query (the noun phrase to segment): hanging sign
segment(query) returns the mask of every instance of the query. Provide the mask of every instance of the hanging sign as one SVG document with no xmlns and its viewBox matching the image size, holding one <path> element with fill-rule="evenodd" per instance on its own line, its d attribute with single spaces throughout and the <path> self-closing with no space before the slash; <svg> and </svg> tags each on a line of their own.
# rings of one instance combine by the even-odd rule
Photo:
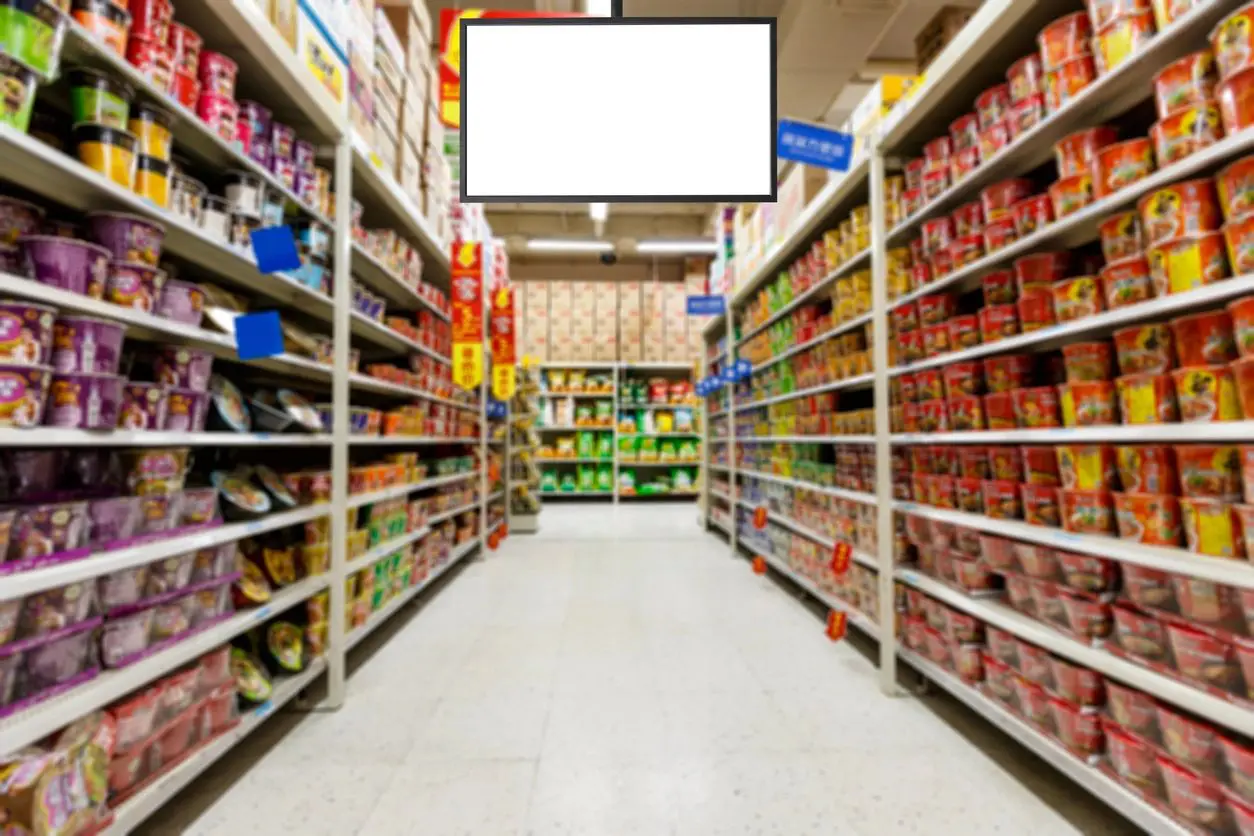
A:
<svg viewBox="0 0 1254 836">
<path fill-rule="evenodd" d="M 502 400 L 507 400 L 513 396 L 516 390 L 516 367 L 514 322 L 515 324 L 513 290 L 509 287 L 501 287 L 491 293 L 491 305 L 489 322 L 492 365 L 492 390 L 495 397 Z"/>
<path fill-rule="evenodd" d="M 830 566 L 833 572 L 837 577 L 841 577 L 849 570 L 851 562 L 852 550 L 850 544 L 843 542 L 837 542 L 834 547 L 832 560 Z"/>
<path fill-rule="evenodd" d="M 836 610 L 831 610 L 828 615 L 826 629 L 826 633 L 829 639 L 833 641 L 839 641 L 845 637 L 847 630 L 847 612 Z"/>
<path fill-rule="evenodd" d="M 793 120 L 780 119 L 777 128 L 777 158 L 784 160 L 790 160 L 804 164 L 832 169 L 843 172 L 849 169 L 853 147 L 853 135 L 835 130 L 826 126 Z"/>
<path fill-rule="evenodd" d="M 456 385 L 468 390 L 478 387 L 483 381 L 484 342 L 483 293 L 483 252 L 481 243 L 455 241 L 452 245 L 451 262 L 452 325 L 453 347 L 453 380 Z"/>
<path fill-rule="evenodd" d="M 726 310 L 726 302 L 725 297 L 718 295 L 688 295 L 686 303 L 687 315 L 692 316 L 699 316 L 722 315 Z"/>
</svg>

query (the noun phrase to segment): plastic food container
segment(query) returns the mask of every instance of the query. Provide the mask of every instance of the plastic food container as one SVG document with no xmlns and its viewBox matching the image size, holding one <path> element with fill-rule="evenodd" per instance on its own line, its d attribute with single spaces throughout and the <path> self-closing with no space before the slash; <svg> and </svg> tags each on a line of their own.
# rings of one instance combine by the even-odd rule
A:
<svg viewBox="0 0 1254 836">
<path fill-rule="evenodd" d="M 1223 227 L 1223 233 L 1230 265 L 1232 270 L 1239 275 L 1244 275 L 1250 272 L 1254 272 L 1254 216 L 1248 216 L 1237 220 L 1231 221 Z"/>
<path fill-rule="evenodd" d="M 1242 414 L 1237 394 L 1235 378 L 1230 368 L 1222 365 L 1184 367 L 1172 372 L 1179 406 L 1180 418 L 1183 422 L 1208 422 L 1241 420 Z"/>
<path fill-rule="evenodd" d="M 1058 489 L 1052 486 L 1025 483 L 1021 487 L 1023 510 L 1023 518 L 1028 524 L 1052 527 L 1058 527 L 1060 518 L 1060 512 L 1058 500 Z"/>
<path fill-rule="evenodd" d="M 234 142 L 237 133 L 238 117 L 237 106 L 233 98 L 217 94 L 202 88 L 201 94 L 196 103 L 196 111 L 201 120 L 215 133 L 225 141 Z"/>
<path fill-rule="evenodd" d="M 137 216 L 113 212 L 91 212 L 87 217 L 91 237 L 106 248 L 115 262 L 137 262 L 153 267 L 158 265 L 165 233 L 164 227 L 156 222 Z"/>
<path fill-rule="evenodd" d="M 106 297 L 109 301 L 119 305 L 148 313 L 152 312 L 163 292 L 167 277 L 164 271 L 146 264 L 138 262 L 123 263 L 115 262 L 112 266 L 107 286 Z"/>
<path fill-rule="evenodd" d="M 1176 495 L 1179 490 L 1179 479 L 1177 473 L 1175 452 L 1172 448 L 1161 445 L 1134 445 L 1116 447 L 1116 453 L 1119 481 L 1125 491 Z"/>
<path fill-rule="evenodd" d="M 1023 428 L 1056 427 L 1061 426 L 1058 395 L 1052 386 L 1016 389 L 1012 392 L 1015 414 L 1018 425 Z"/>
<path fill-rule="evenodd" d="M 989 221 L 982 230 L 984 251 L 990 254 L 1014 242 L 1017 236 L 1016 225 L 1013 215 L 1008 214 Z"/>
<path fill-rule="evenodd" d="M 98 123 L 78 123 L 73 128 L 73 139 L 79 159 L 83 164 L 127 189 L 131 188 L 135 177 L 137 140 L 133 134 L 121 129 Z"/>
<path fill-rule="evenodd" d="M 164 426 L 168 405 L 168 394 L 164 385 L 153 383 L 138 383 L 128 382 L 123 388 L 122 403 L 118 419 L 118 428 L 130 430 L 158 430 Z"/>
<path fill-rule="evenodd" d="M 0 364 L 0 427 L 28 428 L 42 424 L 51 376 L 51 367 L 40 366 Z"/>
<path fill-rule="evenodd" d="M 158 353 L 154 365 L 158 381 L 167 386 L 189 389 L 200 392 L 207 391 L 211 377 L 214 357 L 210 352 L 204 350 L 190 349 L 180 346 L 163 346 Z"/>
<path fill-rule="evenodd" d="M 1222 215 L 1214 182 L 1208 178 L 1177 183 L 1148 194 L 1138 202 L 1138 209 L 1147 244 L 1153 246 L 1175 238 L 1220 230 L 1222 222 Z"/>
<path fill-rule="evenodd" d="M 1047 73 L 1043 87 L 1045 111 L 1047 115 L 1051 115 L 1059 110 L 1068 102 L 1096 80 L 1098 74 L 1096 62 L 1090 54 L 1066 62 L 1056 70 Z"/>
<path fill-rule="evenodd" d="M 981 191 L 980 199 L 986 224 L 1003 217 L 1012 217 L 1011 212 L 1012 208 L 1015 204 L 1031 195 L 1032 186 L 1031 182 L 1025 179 L 1010 179 L 993 184 Z"/>
<path fill-rule="evenodd" d="M 198 328 L 203 318 L 205 299 L 205 293 L 194 283 L 170 280 L 166 282 L 155 312 L 160 316 Z"/>
<path fill-rule="evenodd" d="M 1125 14 L 1115 18 L 1099 29 L 1094 40 L 1094 50 L 1099 69 L 1102 74 L 1108 73 L 1118 67 L 1132 55 L 1146 46 L 1154 36 L 1155 30 L 1153 14 L 1148 9 L 1142 12 Z"/>
<path fill-rule="evenodd" d="M 1117 138 L 1117 131 L 1111 126 L 1099 126 L 1079 131 L 1061 139 L 1054 147 L 1059 179 L 1064 179 L 1090 174 L 1092 163 L 1099 149 L 1115 142 Z"/>
<path fill-rule="evenodd" d="M 109 251 L 103 247 L 84 241 L 53 236 L 29 235 L 21 238 L 18 242 L 33 269 L 33 278 L 40 283 L 97 299 L 103 297 L 109 266 Z"/>
<path fill-rule="evenodd" d="M 985 380 L 988 391 L 992 393 L 1009 392 L 1024 386 L 1032 374 L 1034 363 L 1032 355 L 1016 354 L 993 356 L 984 360 L 984 368 Z"/>
<path fill-rule="evenodd" d="M 154 615 L 153 609 L 147 609 L 126 616 L 109 618 L 105 623 L 101 638 L 101 659 L 106 667 L 117 667 L 131 661 L 148 648 Z"/>
<path fill-rule="evenodd" d="M 137 69 L 141 76 L 145 77 L 156 87 L 163 90 L 169 90 L 175 73 L 175 54 L 172 48 L 163 42 L 149 38 L 132 35 L 127 42 L 126 57 L 128 62 Z"/>
<path fill-rule="evenodd" d="M 127 130 L 131 101 L 135 92 L 131 86 L 105 73 L 85 67 L 77 67 L 69 72 L 72 119 L 76 123 L 94 123 L 122 130 Z"/>
<path fill-rule="evenodd" d="M 1109 342 L 1092 342 L 1071 343 L 1062 348 L 1066 378 L 1069 383 L 1104 381 L 1110 381 L 1114 375 L 1114 352 Z"/>
<path fill-rule="evenodd" d="M 1110 425 L 1117 423 L 1118 415 L 1115 384 L 1109 381 L 1093 381 L 1064 384 L 1058 387 L 1063 426 L 1069 427 Z"/>
<path fill-rule="evenodd" d="M 1210 34 L 1210 41 L 1215 57 L 1219 75 L 1225 78 L 1231 74 L 1254 63 L 1254 26 L 1254 8 L 1247 4 L 1220 22 Z"/>
<path fill-rule="evenodd" d="M 1177 350 L 1179 362 L 1182 367 L 1226 364 L 1238 358 L 1234 339 L 1232 317 L 1227 311 L 1220 310 L 1178 318 L 1170 322 Z"/>
<path fill-rule="evenodd" d="M 170 197 L 170 180 L 171 164 L 158 158 L 140 155 L 138 159 L 133 186 L 133 191 L 148 202 L 163 209 L 168 208 Z"/>
<path fill-rule="evenodd" d="M 1213 100 L 1203 103 L 1185 106 L 1167 115 L 1151 127 L 1150 132 L 1159 166 L 1167 166 L 1221 140 L 1224 134 L 1224 123 L 1220 108 Z M 1232 87 L 1230 80 L 1220 87 L 1221 96 Z"/>
<path fill-rule="evenodd" d="M 53 327 L 54 340 L 51 361 L 57 374 L 83 373 L 114 375 L 119 371 L 125 327 L 119 324 L 94 317 L 62 316 L 57 319 Z"/>
<path fill-rule="evenodd" d="M 1167 325 L 1145 325 L 1126 328 L 1114 332 L 1113 337 L 1120 372 L 1125 375 L 1162 374 L 1176 367 L 1176 355 L 1173 335 Z"/>
<path fill-rule="evenodd" d="M 54 337 L 56 309 L 16 300 L 0 301 L 0 363 L 19 365 L 41 365 L 55 361 L 51 359 Z"/>
<path fill-rule="evenodd" d="M 1093 184 L 1095 197 L 1102 198 L 1145 178 L 1155 170 L 1153 145 L 1148 138 L 1137 138 L 1106 146 L 1098 151 L 1093 168 L 1094 180 Z"/>
<path fill-rule="evenodd" d="M 1080 276 L 1053 283 L 1052 290 L 1053 310 L 1058 322 L 1066 322 L 1095 315 L 1105 310 L 1102 293 L 1096 276 Z"/>
<path fill-rule="evenodd" d="M 1139 374 L 1123 376 L 1117 379 L 1116 384 L 1120 400 L 1120 412 L 1124 424 L 1147 424 L 1170 423 L 1179 420 L 1175 387 L 1171 374 Z"/>
<path fill-rule="evenodd" d="M 1108 265 L 1121 260 L 1142 255 L 1144 248 L 1144 242 L 1139 215 L 1135 212 L 1124 212 L 1109 217 L 1098 225 L 1103 255 Z"/>
<path fill-rule="evenodd" d="M 1168 657 L 1168 642 L 1164 623 L 1151 615 L 1144 614 L 1124 605 L 1118 605 L 1112 608 L 1113 626 L 1113 638 L 1117 646 L 1125 653 L 1150 662 L 1165 662 Z"/>
<path fill-rule="evenodd" d="M 1006 74 L 1009 98 L 1011 103 L 1017 103 L 1039 93 L 1043 74 L 1040 56 L 1035 52 L 1020 59 L 1010 66 Z"/>
<path fill-rule="evenodd" d="M 149 567 L 144 565 L 122 570 L 100 577 L 97 581 L 97 592 L 102 609 L 106 612 L 134 605 L 145 597 L 145 590 L 148 580 Z"/>
<path fill-rule="evenodd" d="M 1144 257 L 1137 255 L 1110 264 L 1101 270 L 1099 275 L 1104 299 L 1108 308 L 1112 309 L 1146 301 L 1154 297 L 1154 285 L 1148 261 Z"/>
<path fill-rule="evenodd" d="M 7 196 L 0 196 L 0 245 L 11 246 L 18 243 L 19 238 L 37 233 L 43 224 L 45 213 L 43 208 L 31 203 Z"/>
<path fill-rule="evenodd" d="M 172 146 L 172 127 L 173 116 L 167 111 L 146 103 L 137 105 L 127 124 L 128 130 L 137 136 L 139 154 L 167 163 L 170 161 Z"/>
<path fill-rule="evenodd" d="M 184 108 L 191 109 L 196 108 L 200 96 L 201 86 L 196 76 L 176 70 L 171 78 L 171 94 Z"/>
<path fill-rule="evenodd" d="M 200 56 L 199 77 L 205 92 L 233 99 L 235 94 L 235 85 L 238 68 L 235 62 L 220 53 L 203 49 Z"/>
<path fill-rule="evenodd" d="M 1186 56 L 1166 66 L 1154 77 L 1154 95 L 1158 115 L 1160 119 L 1184 107 L 1202 104 L 1214 98 L 1216 81 L 1214 54 L 1209 50 L 1203 50 Z"/>
</svg>

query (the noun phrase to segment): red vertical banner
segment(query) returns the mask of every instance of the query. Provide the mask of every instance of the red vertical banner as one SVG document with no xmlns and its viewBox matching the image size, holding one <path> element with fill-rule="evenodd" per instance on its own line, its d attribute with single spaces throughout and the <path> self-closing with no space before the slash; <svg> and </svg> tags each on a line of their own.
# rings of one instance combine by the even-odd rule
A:
<svg viewBox="0 0 1254 836">
<path fill-rule="evenodd" d="M 839 641 L 845 637 L 847 630 L 847 612 L 836 610 L 830 610 L 828 616 L 826 630 L 827 636 L 833 641 Z"/>
<path fill-rule="evenodd" d="M 455 241 L 452 245 L 451 262 L 452 329 L 453 345 L 453 380 L 456 385 L 468 390 L 478 387 L 483 381 L 484 339 L 483 289 L 483 251 L 481 243 Z"/>
<path fill-rule="evenodd" d="M 492 389 L 494 397 L 503 401 L 513 397 L 516 389 L 516 336 L 514 332 L 514 297 L 512 288 L 508 286 L 501 286 L 491 293 L 491 304 L 489 321 L 492 367 Z"/>
<path fill-rule="evenodd" d="M 834 545 L 832 560 L 830 566 L 834 574 L 838 577 L 845 575 L 849 571 L 852 555 L 852 548 L 847 542 L 838 542 Z"/>
</svg>

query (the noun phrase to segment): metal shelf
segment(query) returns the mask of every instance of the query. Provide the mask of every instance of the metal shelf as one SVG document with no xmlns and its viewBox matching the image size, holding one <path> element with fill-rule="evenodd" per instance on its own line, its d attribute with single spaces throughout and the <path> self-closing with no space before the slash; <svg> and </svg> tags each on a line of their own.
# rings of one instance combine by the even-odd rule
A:
<svg viewBox="0 0 1254 836">
<path fill-rule="evenodd" d="M 873 372 L 814 386 L 792 392 L 769 397 L 735 406 L 737 411 L 745 411 L 773 404 L 806 397 L 826 392 L 848 389 L 856 389 L 869 388 L 873 385 L 875 376 Z"/>
<path fill-rule="evenodd" d="M 965 432 L 898 434 L 891 437 L 892 444 L 998 444 L 1049 443 L 1066 444 L 1098 441 L 1126 443 L 1152 441 L 1185 443 L 1210 441 L 1229 442 L 1249 441 L 1254 438 L 1254 421 L 1238 421 L 1121 425 L 1002 430 L 978 430 Z"/>
<path fill-rule="evenodd" d="M 347 561 L 345 568 L 345 574 L 350 575 L 369 568 L 379 561 L 387 558 L 397 551 L 430 534 L 432 529 L 428 526 L 424 526 L 416 530 L 375 546 L 356 558 Z"/>
<path fill-rule="evenodd" d="M 872 444 L 876 441 L 874 435 L 864 434 L 856 434 L 854 435 L 790 435 L 735 437 L 735 443 L 740 444 L 774 443 L 857 444 Z M 725 442 L 726 438 L 715 441 L 721 441 Z"/>
<path fill-rule="evenodd" d="M 808 578 L 794 571 L 782 560 L 750 540 L 740 539 L 738 545 L 755 555 L 761 557 L 777 572 L 785 576 L 798 586 L 832 610 L 838 610 L 846 613 L 848 623 L 856 627 L 870 637 L 878 641 L 880 637 L 879 627 L 865 614 L 848 602 L 822 591 Z"/>
<path fill-rule="evenodd" d="M 756 374 L 794 356 L 827 340 L 846 332 L 870 323 L 872 318 L 871 314 L 867 313 L 841 323 L 825 332 L 774 355 L 770 359 L 752 367 L 752 373 Z"/>
<path fill-rule="evenodd" d="M 433 527 L 438 523 L 461 514 L 477 510 L 481 503 L 477 500 L 468 504 L 428 516 L 427 525 Z"/>
<path fill-rule="evenodd" d="M 364 283 L 387 298 L 389 302 L 399 305 L 405 310 L 413 310 L 420 307 L 426 309 L 445 322 L 451 321 L 449 314 L 434 305 L 360 244 L 354 240 L 351 253 L 353 273 Z"/>
<path fill-rule="evenodd" d="M 794 532 L 810 539 L 829 549 L 834 548 L 838 541 L 833 538 L 814 530 L 794 519 L 767 507 L 766 512 L 769 519 Z M 868 568 L 878 570 L 878 565 L 874 556 L 861 551 L 849 544 L 852 550 L 852 558 L 855 562 Z M 740 497 L 735 504 L 751 511 L 757 509 L 761 503 L 756 503 Z"/>
<path fill-rule="evenodd" d="M 738 469 L 736 473 L 737 478 L 744 479 L 755 479 L 813 492 L 820 493 L 865 504 L 876 504 L 877 500 L 875 494 L 854 491 L 833 487 L 824 486 L 814 483 L 750 470 Z M 726 466 L 718 469 L 727 470 Z"/>
<path fill-rule="evenodd" d="M 829 272 L 781 308 L 773 312 L 762 322 L 751 327 L 742 334 L 736 345 L 744 345 L 751 339 L 780 321 L 799 306 L 813 300 L 819 293 L 840 278 L 853 272 L 864 264 L 869 265 L 871 258 L 871 250 L 869 246 Z"/>
<path fill-rule="evenodd" d="M 480 475 L 480 471 L 473 471 L 444 476 L 434 477 L 418 482 L 395 486 L 366 494 L 356 495 L 350 494 L 348 498 L 348 507 L 352 508 L 408 496 L 412 493 L 423 490 L 476 478 Z"/>
<path fill-rule="evenodd" d="M 26 429 L 0 428 L 0 447 L 72 447 L 95 446 L 162 447 L 170 446 L 265 447 L 313 447 L 328 446 L 331 442 L 330 434 L 199 432 L 112 430 L 88 430 L 48 427 Z"/>
</svg>

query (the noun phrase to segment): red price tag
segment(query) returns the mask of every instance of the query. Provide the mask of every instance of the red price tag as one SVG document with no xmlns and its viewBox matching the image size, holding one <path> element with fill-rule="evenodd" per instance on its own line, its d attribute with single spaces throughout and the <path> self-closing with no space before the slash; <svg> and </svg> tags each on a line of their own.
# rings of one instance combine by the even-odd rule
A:
<svg viewBox="0 0 1254 836">
<path fill-rule="evenodd" d="M 487 542 L 489 549 L 495 551 L 499 545 L 499 540 L 498 533 L 494 531 L 495 532 L 490 533 L 488 537 Z"/>
<path fill-rule="evenodd" d="M 831 641 L 839 641 L 845 637 L 847 628 L 847 615 L 844 611 L 834 610 L 830 610 L 827 620 L 826 634 Z"/>
<path fill-rule="evenodd" d="M 847 573 L 851 565 L 852 548 L 848 543 L 842 542 L 837 542 L 834 547 L 833 554 L 830 566 L 834 574 L 839 577 Z"/>
<path fill-rule="evenodd" d="M 752 568 L 755 574 L 765 574 L 767 569 L 767 564 L 764 558 L 758 556 L 753 559 L 752 564 Z"/>
<path fill-rule="evenodd" d="M 768 518 L 767 510 L 765 506 L 759 506 L 754 510 L 753 519 L 753 524 L 756 530 L 763 530 L 766 526 Z"/>
</svg>

